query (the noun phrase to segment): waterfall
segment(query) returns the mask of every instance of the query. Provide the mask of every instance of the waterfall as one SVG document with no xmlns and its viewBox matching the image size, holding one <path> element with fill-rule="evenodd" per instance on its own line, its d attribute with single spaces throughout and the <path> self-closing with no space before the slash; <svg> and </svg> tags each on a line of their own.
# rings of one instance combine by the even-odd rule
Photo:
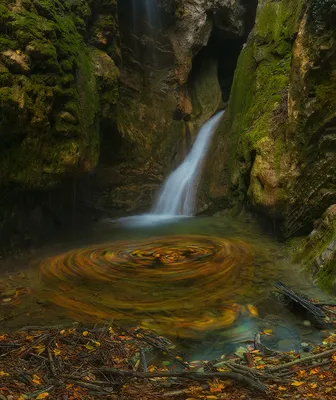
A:
<svg viewBox="0 0 336 400">
<path fill-rule="evenodd" d="M 118 222 L 122 223 L 130 227 L 140 227 L 160 224 L 184 217 L 188 217 L 194 215 L 196 211 L 196 198 L 198 185 L 200 181 L 203 163 L 210 146 L 211 140 L 220 120 L 225 111 L 221 111 L 204 124 L 200 130 L 189 154 L 181 165 L 169 175 L 160 192 L 157 200 L 151 212 L 147 214 L 131 216 L 118 219 Z"/>
<path fill-rule="evenodd" d="M 205 123 L 200 130 L 198 134 L 195 142 L 189 154 L 181 165 L 171 173 L 164 184 L 157 201 L 152 211 L 152 214 L 178 216 L 176 215 L 190 216 L 194 215 L 196 210 L 196 200 L 197 190 L 200 179 L 203 162 L 208 151 L 212 137 L 224 112 L 224 111 L 218 113 Z"/>
</svg>

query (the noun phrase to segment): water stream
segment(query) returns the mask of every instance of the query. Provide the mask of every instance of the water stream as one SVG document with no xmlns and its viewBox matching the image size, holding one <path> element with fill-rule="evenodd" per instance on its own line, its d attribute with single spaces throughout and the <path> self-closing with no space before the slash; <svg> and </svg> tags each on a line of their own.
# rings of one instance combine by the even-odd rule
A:
<svg viewBox="0 0 336 400">
<path fill-rule="evenodd" d="M 218 113 L 203 125 L 189 154 L 181 165 L 174 171 L 170 174 L 163 186 L 152 212 L 157 215 L 165 215 L 178 216 L 176 215 L 190 216 L 194 215 L 196 210 L 196 198 L 198 185 L 200 181 L 203 162 L 207 154 L 214 133 L 224 112 L 224 111 Z"/>
</svg>

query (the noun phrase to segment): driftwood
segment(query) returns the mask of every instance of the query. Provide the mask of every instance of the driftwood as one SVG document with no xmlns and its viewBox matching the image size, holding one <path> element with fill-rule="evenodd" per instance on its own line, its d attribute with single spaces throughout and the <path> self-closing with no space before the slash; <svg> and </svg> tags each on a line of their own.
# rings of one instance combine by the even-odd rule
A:
<svg viewBox="0 0 336 400">
<path fill-rule="evenodd" d="M 112 368 L 104 367 L 99 369 L 100 372 L 111 375 L 118 376 L 125 378 L 150 379 L 151 378 L 180 378 L 190 380 L 202 381 L 215 378 L 220 379 L 226 378 L 231 379 L 237 381 L 254 389 L 260 392 L 267 393 L 268 389 L 262 382 L 251 376 L 250 378 L 247 374 L 243 375 L 241 373 L 231 372 L 222 372 L 202 373 L 189 371 L 175 372 L 146 372 L 137 372 L 125 370 L 120 370 Z"/>
<path fill-rule="evenodd" d="M 286 300 L 290 300 L 290 303 L 293 307 L 293 311 L 298 310 L 298 312 L 305 312 L 309 317 L 312 321 L 311 322 L 318 327 L 322 327 L 324 328 L 327 324 L 325 320 L 326 316 L 325 312 L 320 308 L 304 296 L 297 293 L 290 288 L 282 282 L 275 282 L 274 285 L 282 294 L 286 299 Z"/>
</svg>

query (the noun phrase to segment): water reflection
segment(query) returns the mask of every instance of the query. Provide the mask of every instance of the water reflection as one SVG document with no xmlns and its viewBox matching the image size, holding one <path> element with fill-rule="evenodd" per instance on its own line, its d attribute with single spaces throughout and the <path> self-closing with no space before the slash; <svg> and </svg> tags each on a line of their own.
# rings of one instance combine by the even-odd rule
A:
<svg viewBox="0 0 336 400">
<path fill-rule="evenodd" d="M 76 243 L 63 239 L 56 248 L 47 250 L 48 254 L 41 254 L 42 261 L 22 262 L 18 272 L 24 273 L 27 277 L 19 282 L 29 282 L 30 291 L 22 292 L 23 300 L 5 315 L 14 314 L 2 324 L 9 329 L 16 329 L 25 325 L 51 324 L 74 320 L 89 324 L 113 320 L 122 325 L 139 325 L 153 329 L 187 345 L 193 358 L 210 351 L 214 354 L 222 352 L 240 342 L 251 339 L 258 330 L 269 328 L 274 330 L 272 346 L 300 346 L 300 341 L 306 341 L 305 335 L 315 334 L 310 326 L 307 333 L 302 321 L 271 299 L 269 295 L 273 282 L 279 280 L 316 298 L 319 294 L 301 274 L 298 268 L 289 262 L 277 242 L 261 233 L 257 227 L 247 219 L 237 220 L 221 217 L 177 219 L 166 224 L 153 224 L 135 227 L 106 220 L 99 223 L 78 237 Z M 288 331 L 292 337 L 289 344 L 281 341 L 288 338 Z"/>
</svg>

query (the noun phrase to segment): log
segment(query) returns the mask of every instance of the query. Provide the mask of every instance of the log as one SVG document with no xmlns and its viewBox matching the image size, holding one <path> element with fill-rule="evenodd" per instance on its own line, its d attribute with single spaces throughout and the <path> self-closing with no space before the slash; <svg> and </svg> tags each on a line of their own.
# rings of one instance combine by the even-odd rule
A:
<svg viewBox="0 0 336 400">
<path fill-rule="evenodd" d="M 289 287 L 283 283 L 278 281 L 273 284 L 288 300 L 290 300 L 291 304 L 295 306 L 293 311 L 295 312 L 295 308 L 300 311 L 304 311 L 312 320 L 311 322 L 316 326 L 325 328 L 328 325 L 325 320 L 326 316 L 325 312 L 320 308 L 303 295 L 297 293 Z"/>
</svg>

